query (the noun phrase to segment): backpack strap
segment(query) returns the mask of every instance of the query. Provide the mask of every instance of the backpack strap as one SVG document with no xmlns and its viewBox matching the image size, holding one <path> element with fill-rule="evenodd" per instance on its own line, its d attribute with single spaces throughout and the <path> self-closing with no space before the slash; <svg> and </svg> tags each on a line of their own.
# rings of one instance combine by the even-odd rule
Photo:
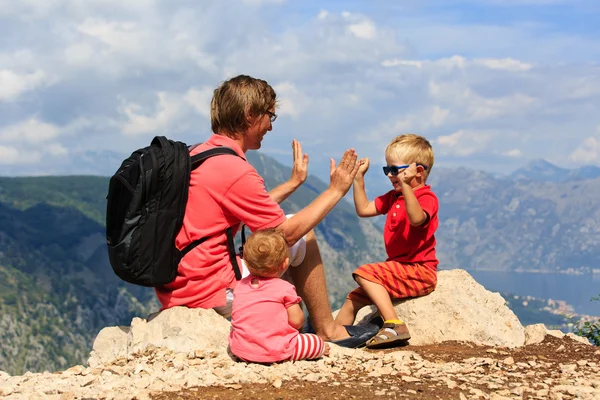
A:
<svg viewBox="0 0 600 400">
<path fill-rule="evenodd" d="M 202 152 L 195 155 L 191 157 L 191 170 L 195 169 L 207 159 L 217 155 L 224 155 L 228 154 L 237 156 L 241 158 L 234 150 L 228 147 L 219 146 Z"/>
<path fill-rule="evenodd" d="M 238 154 L 231 148 L 223 146 L 219 146 L 199 153 L 191 157 L 191 170 L 195 169 L 203 163 L 206 159 L 219 155 L 234 155 L 246 160 Z M 240 268 L 238 264 L 232 231 L 232 227 L 228 227 L 225 231 L 227 238 L 227 245 L 230 261 L 232 265 L 236 279 L 236 280 L 240 280 L 242 277 Z M 181 251 L 182 258 L 193 249 L 204 242 L 212 236 L 208 236 L 199 239 L 191 243 Z M 194 148 L 191 146 L 190 150 Z"/>
</svg>

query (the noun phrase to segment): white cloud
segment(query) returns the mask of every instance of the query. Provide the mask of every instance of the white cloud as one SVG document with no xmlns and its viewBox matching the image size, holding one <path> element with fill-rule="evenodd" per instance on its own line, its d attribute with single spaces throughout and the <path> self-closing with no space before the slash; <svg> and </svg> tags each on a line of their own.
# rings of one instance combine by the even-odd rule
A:
<svg viewBox="0 0 600 400">
<path fill-rule="evenodd" d="M 520 149 L 515 148 L 504 152 L 501 154 L 508 157 L 517 158 L 522 156 L 522 151 L 521 153 Z"/>
<path fill-rule="evenodd" d="M 51 155 L 57 157 L 63 157 L 68 155 L 69 153 L 68 149 L 61 145 L 62 144 L 55 143 L 54 144 L 50 144 L 50 145 L 45 147 L 45 150 Z"/>
<path fill-rule="evenodd" d="M 143 110 L 142 106 L 136 103 L 126 102 L 121 106 L 120 111 L 127 117 L 127 121 L 121 125 L 122 132 L 127 135 L 136 135 L 167 130 L 174 121 L 181 115 L 182 109 L 182 102 L 174 96 L 164 92 L 157 93 L 158 101 L 155 113 L 150 115 L 142 114 Z"/>
<path fill-rule="evenodd" d="M 304 110 L 310 106 L 310 99 L 293 84 L 289 82 L 284 82 L 274 86 L 274 89 L 278 96 L 278 115 L 289 115 L 297 119 L 304 111 Z"/>
<path fill-rule="evenodd" d="M 358 38 L 364 39 L 368 39 L 370 40 L 375 38 L 376 34 L 376 28 L 374 24 L 370 21 L 362 21 L 362 22 L 349 25 L 348 28 L 349 31 Z"/>
<path fill-rule="evenodd" d="M 96 53 L 95 49 L 90 44 L 86 43 L 77 43 L 70 46 L 66 48 L 64 52 L 65 58 L 67 64 L 72 66 L 79 67 L 91 66 L 94 62 L 95 57 Z"/>
<path fill-rule="evenodd" d="M 474 60 L 474 63 L 479 64 L 491 69 L 495 69 L 511 71 L 527 71 L 533 68 L 532 64 L 526 63 L 510 58 L 505 58 L 503 59 L 478 59 Z"/>
<path fill-rule="evenodd" d="M 106 46 L 106 51 L 125 53 L 138 53 L 141 49 L 145 48 L 149 39 L 135 22 L 128 21 L 126 22 L 117 22 L 94 18 L 88 18 L 79 25 L 78 29 L 81 33 L 97 40 Z"/>
<path fill-rule="evenodd" d="M 44 142 L 57 137 L 60 133 L 60 129 L 55 125 L 40 121 L 36 118 L 31 118 L 31 119 L 0 129 L 0 138 L 5 141 L 14 142 L 22 142 L 33 143 Z"/>
<path fill-rule="evenodd" d="M 388 60 L 384 60 L 381 64 L 385 67 L 405 66 L 414 67 L 421 69 L 423 66 L 423 61 L 407 60 L 402 60 L 394 58 L 395 59 Z"/>
<path fill-rule="evenodd" d="M 206 118 L 210 119 L 210 105 L 214 89 L 206 87 L 199 90 L 194 88 L 188 90 L 184 98 L 187 103 L 198 113 L 202 115 Z"/>
<path fill-rule="evenodd" d="M 0 101 L 12 101 L 19 97 L 22 93 L 33 90 L 42 85 L 48 80 L 46 74 L 40 70 L 30 73 L 18 73 L 11 70 L 1 69 L 0 72 Z"/>
<path fill-rule="evenodd" d="M 445 136 L 440 136 L 434 141 L 439 147 L 439 153 L 449 155 L 459 156 L 463 157 L 472 155 L 484 149 L 492 139 L 492 134 L 488 132 L 468 131 L 460 130 Z"/>
<path fill-rule="evenodd" d="M 356 3 L 350 12 L 340 12 L 337 2 L 304 3 L 256 0 L 162 2 L 154 0 L 0 0 L 0 34 L 11 40 L 0 43 L 0 136 L 3 146 L 25 151 L 14 132 L 17 127 L 28 134 L 19 139 L 29 144 L 39 127 L 45 146 L 68 161 L 79 151 L 96 149 L 121 151 L 147 144 L 146 133 L 165 133 L 184 141 L 203 140 L 208 130 L 209 104 L 213 89 L 224 79 L 242 73 L 266 79 L 278 92 L 280 118 L 262 148 L 272 154 L 289 154 L 289 138 L 301 139 L 314 165 L 357 144 L 360 154 L 379 156 L 392 135 L 412 131 L 438 142 L 442 163 L 456 156 L 486 160 L 495 157 L 506 163 L 520 163 L 519 154 L 561 160 L 574 153 L 580 159 L 592 159 L 594 146 L 597 109 L 600 99 L 600 45 L 596 32 L 568 29 L 542 15 L 516 19 L 503 12 L 493 20 L 467 22 L 455 16 L 460 7 L 470 7 L 471 0 L 459 6 L 434 1 L 423 7 L 391 2 Z M 483 11 L 490 11 L 490 0 L 480 5 Z"/>
<path fill-rule="evenodd" d="M 485 120 L 498 117 L 503 117 L 515 114 L 520 114 L 526 112 L 530 107 L 536 103 L 535 99 L 526 95 L 518 93 L 513 95 L 496 98 L 485 98 L 468 90 L 465 94 L 465 98 L 468 103 L 467 112 L 470 118 L 474 120 Z"/>
<path fill-rule="evenodd" d="M 569 156 L 568 159 L 579 165 L 584 164 L 600 163 L 600 124 L 596 129 L 596 135 L 585 138 L 578 146 Z"/>
<path fill-rule="evenodd" d="M 6 165 L 16 164 L 22 162 L 19 151 L 16 148 L 0 145 L 0 164 L 8 164 Z"/>
<path fill-rule="evenodd" d="M 15 146 L 6 146 L 0 145 L 0 165 L 34 165 L 40 163 L 42 159 L 42 155 L 40 151 L 29 148 L 20 149 Z"/>
</svg>

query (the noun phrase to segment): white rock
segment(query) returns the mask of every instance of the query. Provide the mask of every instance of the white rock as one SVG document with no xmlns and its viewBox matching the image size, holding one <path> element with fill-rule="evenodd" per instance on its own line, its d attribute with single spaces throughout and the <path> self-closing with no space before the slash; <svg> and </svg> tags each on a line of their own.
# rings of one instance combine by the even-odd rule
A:
<svg viewBox="0 0 600 400">
<path fill-rule="evenodd" d="M 88 366 L 93 367 L 100 366 L 113 360 L 127 355 L 127 336 L 129 331 L 129 327 L 118 326 L 120 327 L 108 327 L 101 330 L 94 341 L 92 351 L 88 360 Z"/>
<path fill-rule="evenodd" d="M 395 308 L 400 318 L 406 322 L 411 332 L 410 345 L 422 345 L 438 343 L 450 340 L 470 342 L 481 345 L 512 347 L 522 346 L 525 342 L 524 328 L 514 313 L 506 306 L 505 301 L 500 294 L 490 292 L 472 278 L 467 271 L 460 269 L 438 271 L 438 284 L 436 290 L 427 296 L 395 302 Z M 359 324 L 369 320 L 376 315 L 376 307 L 370 306 L 362 309 L 356 317 Z"/>
<path fill-rule="evenodd" d="M 108 363 L 118 358 L 130 356 L 137 352 L 142 352 L 147 349 L 154 348 L 167 349 L 178 353 L 191 354 L 205 354 L 209 352 L 224 353 L 227 347 L 227 339 L 231 326 L 229 322 L 213 310 L 195 309 L 184 307 L 174 307 L 156 314 L 149 320 L 138 318 L 133 319 L 130 327 L 111 327 L 103 329 L 96 338 L 93 345 L 93 349 L 88 360 L 88 365 L 92 367 Z"/>
</svg>

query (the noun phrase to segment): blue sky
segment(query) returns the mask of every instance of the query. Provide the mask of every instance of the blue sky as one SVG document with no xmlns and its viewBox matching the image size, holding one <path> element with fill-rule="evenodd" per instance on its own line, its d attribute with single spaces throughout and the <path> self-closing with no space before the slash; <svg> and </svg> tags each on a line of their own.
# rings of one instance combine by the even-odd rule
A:
<svg viewBox="0 0 600 400">
<path fill-rule="evenodd" d="M 509 172 L 539 157 L 563 166 L 600 165 L 600 3 L 594 0 L 331 1 L 237 0 L 226 1 L 90 0 L 0 0 L 0 175 L 33 175 L 90 173 L 111 174 L 120 158 L 149 143 L 154 135 L 165 135 L 189 143 L 204 141 L 209 135 L 208 106 L 212 90 L 224 79 L 242 73 L 266 79 L 274 86 L 280 99 L 279 118 L 263 143 L 262 151 L 289 165 L 291 161 L 290 141 L 297 137 L 311 158 L 311 172 L 325 177 L 328 157 L 338 158 L 348 146 L 377 164 L 383 163 L 383 150 L 393 136 L 409 132 L 423 134 L 433 142 L 438 168 L 463 166 L 495 172 Z"/>
</svg>

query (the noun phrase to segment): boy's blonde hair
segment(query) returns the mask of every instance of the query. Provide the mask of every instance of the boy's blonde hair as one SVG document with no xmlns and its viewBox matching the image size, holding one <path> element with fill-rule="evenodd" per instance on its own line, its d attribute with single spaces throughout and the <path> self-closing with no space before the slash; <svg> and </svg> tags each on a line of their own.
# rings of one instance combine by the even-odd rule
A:
<svg viewBox="0 0 600 400">
<path fill-rule="evenodd" d="M 255 276 L 270 277 L 278 274 L 278 268 L 289 255 L 289 248 L 287 242 L 283 233 L 276 229 L 272 228 L 254 232 L 248 239 L 244 246 L 243 253 L 244 260 L 250 272 Z"/>
<path fill-rule="evenodd" d="M 424 137 L 414 134 L 404 134 L 395 137 L 388 145 L 386 149 L 386 157 L 395 156 L 403 160 L 405 163 L 410 164 L 414 163 L 421 164 L 427 167 L 424 172 L 425 181 L 428 177 L 434 164 L 434 154 L 433 149 L 429 141 Z"/>
</svg>

